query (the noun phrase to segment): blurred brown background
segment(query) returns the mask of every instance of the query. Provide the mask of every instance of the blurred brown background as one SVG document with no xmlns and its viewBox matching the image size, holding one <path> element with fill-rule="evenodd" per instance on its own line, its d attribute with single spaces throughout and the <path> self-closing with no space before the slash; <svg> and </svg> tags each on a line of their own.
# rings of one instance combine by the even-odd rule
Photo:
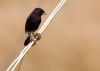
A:
<svg viewBox="0 0 100 71">
<path fill-rule="evenodd" d="M 69 0 L 63 7 L 55 17 L 50 24 L 42 34 L 42 39 L 36 43 L 38 44 L 31 48 L 27 55 L 26 55 L 21 67 L 20 71 L 100 71 L 100 0 Z M 43 16 L 42 19 L 43 20 L 41 26 L 43 23 L 53 10 L 60 0 L 0 0 L 0 71 L 5 71 L 12 62 L 18 55 L 23 48 L 24 48 L 23 43 L 26 37 L 25 36 L 24 30 L 25 22 L 27 17 L 34 8 L 39 7 L 43 8 L 46 11 L 47 15 L 48 16 Z M 16 71 L 18 70 L 18 66 L 16 69 Z"/>
</svg>

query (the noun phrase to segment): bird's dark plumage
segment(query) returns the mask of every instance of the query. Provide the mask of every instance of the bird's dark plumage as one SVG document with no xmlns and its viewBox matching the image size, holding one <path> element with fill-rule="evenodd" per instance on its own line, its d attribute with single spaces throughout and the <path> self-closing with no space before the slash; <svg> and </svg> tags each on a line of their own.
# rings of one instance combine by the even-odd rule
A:
<svg viewBox="0 0 100 71">
<path fill-rule="evenodd" d="M 26 33 L 31 33 L 33 32 L 34 33 L 38 28 L 41 22 L 41 17 L 44 13 L 44 10 L 40 8 L 35 8 L 29 16 L 26 21 L 25 30 Z M 29 44 L 30 42 L 31 35 L 29 34 L 28 35 L 28 36 L 24 43 L 25 46 Z"/>
<path fill-rule="evenodd" d="M 29 44 L 30 40 L 30 36 L 28 36 L 24 43 L 25 47 L 26 46 Z"/>
</svg>

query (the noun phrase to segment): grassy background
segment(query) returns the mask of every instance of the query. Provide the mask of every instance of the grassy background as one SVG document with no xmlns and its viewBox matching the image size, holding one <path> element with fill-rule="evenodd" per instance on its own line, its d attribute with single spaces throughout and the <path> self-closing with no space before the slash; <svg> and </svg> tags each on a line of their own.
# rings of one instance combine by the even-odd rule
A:
<svg viewBox="0 0 100 71">
<path fill-rule="evenodd" d="M 100 0 L 69 0 L 59 12 L 46 29 L 43 33 L 42 35 L 42 39 L 33 47 L 30 50 L 27 55 L 26 55 L 20 71 L 100 71 Z M 39 7 L 43 8 L 47 14 L 47 15 L 42 17 L 42 21 L 41 26 L 43 23 L 53 10 L 55 7 L 59 2 L 59 0 L 12 0 L 0 0 L 0 71 L 5 71 L 7 68 L 18 55 L 23 48 L 24 48 L 23 43 L 25 39 L 25 35 L 24 30 L 25 22 L 27 17 L 34 8 Z M 17 71 L 18 68 L 16 68 L 16 71 Z"/>
</svg>

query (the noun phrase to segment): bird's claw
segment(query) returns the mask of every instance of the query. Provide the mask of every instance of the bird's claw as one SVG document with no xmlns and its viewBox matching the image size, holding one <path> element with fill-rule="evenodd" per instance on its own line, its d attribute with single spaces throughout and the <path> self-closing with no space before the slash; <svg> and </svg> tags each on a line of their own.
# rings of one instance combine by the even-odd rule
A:
<svg viewBox="0 0 100 71">
<path fill-rule="evenodd" d="M 41 39 L 41 34 L 40 33 L 36 33 L 34 36 L 34 37 L 37 41 Z"/>
<path fill-rule="evenodd" d="M 30 38 L 30 42 L 34 41 L 34 44 L 36 44 L 36 40 L 37 41 L 41 39 L 41 34 L 40 33 L 36 33 L 35 35 Z"/>
</svg>

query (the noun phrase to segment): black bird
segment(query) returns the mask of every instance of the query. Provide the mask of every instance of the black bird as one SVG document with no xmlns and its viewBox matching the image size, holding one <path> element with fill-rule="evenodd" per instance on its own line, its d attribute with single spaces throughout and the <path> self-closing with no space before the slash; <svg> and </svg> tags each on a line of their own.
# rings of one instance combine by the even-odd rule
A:
<svg viewBox="0 0 100 71">
<path fill-rule="evenodd" d="M 25 29 L 25 33 L 28 33 L 28 36 L 25 41 L 24 44 L 26 46 L 29 44 L 32 39 L 32 35 L 34 35 L 34 33 L 38 28 L 41 22 L 41 17 L 44 13 L 45 14 L 44 10 L 40 8 L 35 8 L 32 12 L 28 17 L 26 21 Z"/>
</svg>

